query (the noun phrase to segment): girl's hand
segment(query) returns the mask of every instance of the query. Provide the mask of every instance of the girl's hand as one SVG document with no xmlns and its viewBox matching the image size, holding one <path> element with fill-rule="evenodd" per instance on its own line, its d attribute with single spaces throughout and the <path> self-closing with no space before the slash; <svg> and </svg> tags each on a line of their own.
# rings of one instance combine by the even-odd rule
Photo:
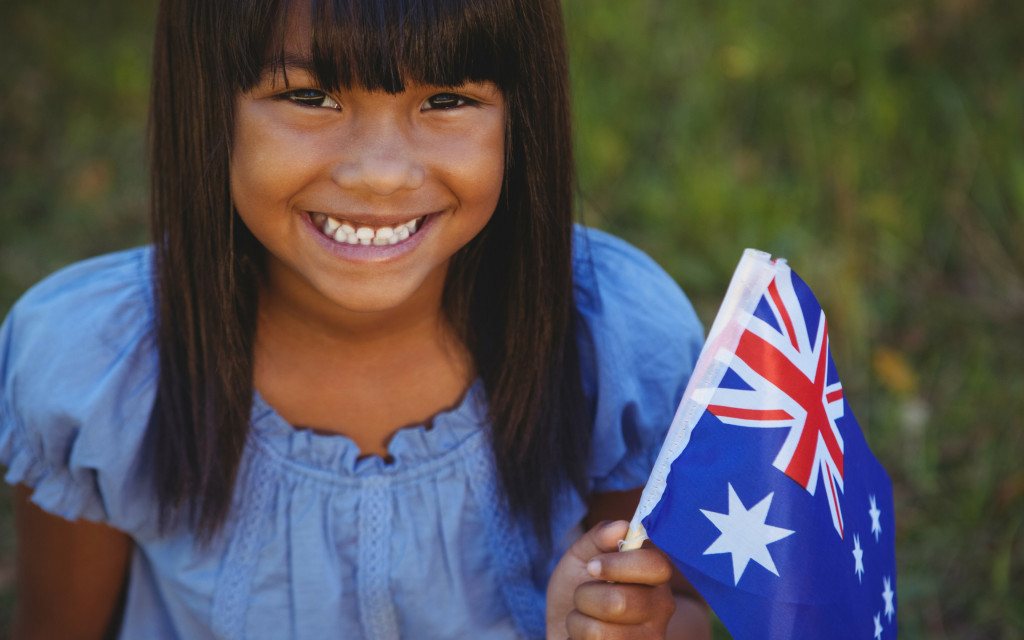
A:
<svg viewBox="0 0 1024 640">
<path fill-rule="evenodd" d="M 675 609 L 674 598 L 668 582 L 673 571 L 672 564 L 663 553 L 653 547 L 619 553 L 618 541 L 624 538 L 629 525 L 624 520 L 598 524 L 574 543 L 558 563 L 549 582 L 547 592 L 547 640 L 606 638 L 665 638 L 666 628 Z"/>
</svg>

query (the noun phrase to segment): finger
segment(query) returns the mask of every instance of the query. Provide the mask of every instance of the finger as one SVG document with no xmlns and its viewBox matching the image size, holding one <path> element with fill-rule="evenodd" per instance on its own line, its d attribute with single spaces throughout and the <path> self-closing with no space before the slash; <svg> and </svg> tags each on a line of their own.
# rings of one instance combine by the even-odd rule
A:
<svg viewBox="0 0 1024 640">
<path fill-rule="evenodd" d="M 580 613 L 602 621 L 618 624 L 639 624 L 655 620 L 668 620 L 674 611 L 675 603 L 671 590 L 665 585 L 655 587 L 644 585 L 601 582 L 590 582 L 579 586 L 574 593 L 574 605 Z"/>
<path fill-rule="evenodd" d="M 593 618 L 573 609 L 567 616 L 566 625 L 571 640 L 616 640 L 629 638 L 635 627 L 606 622 Z"/>
<path fill-rule="evenodd" d="M 617 551 L 619 541 L 624 537 L 628 527 L 628 521 L 611 521 L 597 524 L 585 534 L 576 540 L 567 552 L 585 564 L 598 555 Z"/>
<path fill-rule="evenodd" d="M 664 553 L 655 548 L 643 548 L 630 551 L 597 555 L 588 561 L 587 570 L 590 576 L 599 580 L 646 585 L 659 585 L 669 581 L 673 573 L 673 565 Z"/>
</svg>

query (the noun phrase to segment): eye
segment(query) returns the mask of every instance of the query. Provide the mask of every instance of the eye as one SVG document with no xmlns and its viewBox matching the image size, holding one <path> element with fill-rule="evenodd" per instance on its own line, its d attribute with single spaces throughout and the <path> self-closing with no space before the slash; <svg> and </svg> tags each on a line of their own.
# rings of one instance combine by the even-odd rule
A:
<svg viewBox="0 0 1024 640">
<path fill-rule="evenodd" d="M 340 105 L 326 93 L 319 90 L 306 88 L 292 90 L 279 95 L 280 99 L 286 100 L 302 106 L 318 108 L 323 108 L 340 109 Z"/>
<path fill-rule="evenodd" d="M 472 99 L 453 93 L 442 93 L 436 94 L 427 99 L 426 103 L 423 108 L 425 110 L 447 110 L 470 105 L 476 103 Z"/>
</svg>

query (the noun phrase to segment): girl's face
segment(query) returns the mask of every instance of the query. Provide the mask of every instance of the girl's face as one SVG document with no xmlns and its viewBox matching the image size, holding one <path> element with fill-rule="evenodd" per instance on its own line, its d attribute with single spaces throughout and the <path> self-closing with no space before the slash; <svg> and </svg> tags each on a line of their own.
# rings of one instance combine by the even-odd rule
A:
<svg viewBox="0 0 1024 640">
<path fill-rule="evenodd" d="M 267 301 L 277 300 L 305 310 L 372 312 L 411 309 L 412 304 L 438 308 L 449 259 L 483 229 L 495 210 L 501 190 L 504 170 L 505 107 L 502 93 L 490 82 L 470 82 L 455 88 L 407 84 L 405 91 L 395 95 L 353 87 L 329 94 L 319 89 L 311 70 L 307 11 L 293 10 L 285 44 L 285 69 L 268 70 L 252 90 L 237 97 L 231 167 L 231 195 L 241 218 L 267 251 Z"/>
</svg>

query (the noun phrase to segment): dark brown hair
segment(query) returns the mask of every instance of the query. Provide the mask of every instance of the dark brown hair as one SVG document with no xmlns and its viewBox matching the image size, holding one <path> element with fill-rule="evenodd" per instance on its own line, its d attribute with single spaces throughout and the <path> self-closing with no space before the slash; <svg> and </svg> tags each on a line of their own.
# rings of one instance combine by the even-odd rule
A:
<svg viewBox="0 0 1024 640">
<path fill-rule="evenodd" d="M 500 203 L 486 228 L 454 257 L 446 284 L 443 307 L 471 351 L 488 396 L 494 458 L 511 510 L 531 522 L 542 540 L 547 538 L 553 498 L 569 484 L 585 494 L 590 435 L 577 356 L 571 258 L 574 187 L 565 44 L 559 0 L 311 0 L 312 54 L 316 78 L 326 90 L 353 85 L 399 93 L 407 80 L 450 87 L 466 80 L 492 80 L 502 89 L 507 107 L 506 173 Z M 252 87 L 280 51 L 288 0 L 163 0 L 157 24 L 151 113 L 152 211 L 160 377 L 149 429 L 156 489 L 164 524 L 183 511 L 204 538 L 218 530 L 226 516 L 248 430 L 253 390 L 253 345 L 262 249 L 234 212 L 229 193 L 229 168 L 235 96 Z"/>
</svg>

